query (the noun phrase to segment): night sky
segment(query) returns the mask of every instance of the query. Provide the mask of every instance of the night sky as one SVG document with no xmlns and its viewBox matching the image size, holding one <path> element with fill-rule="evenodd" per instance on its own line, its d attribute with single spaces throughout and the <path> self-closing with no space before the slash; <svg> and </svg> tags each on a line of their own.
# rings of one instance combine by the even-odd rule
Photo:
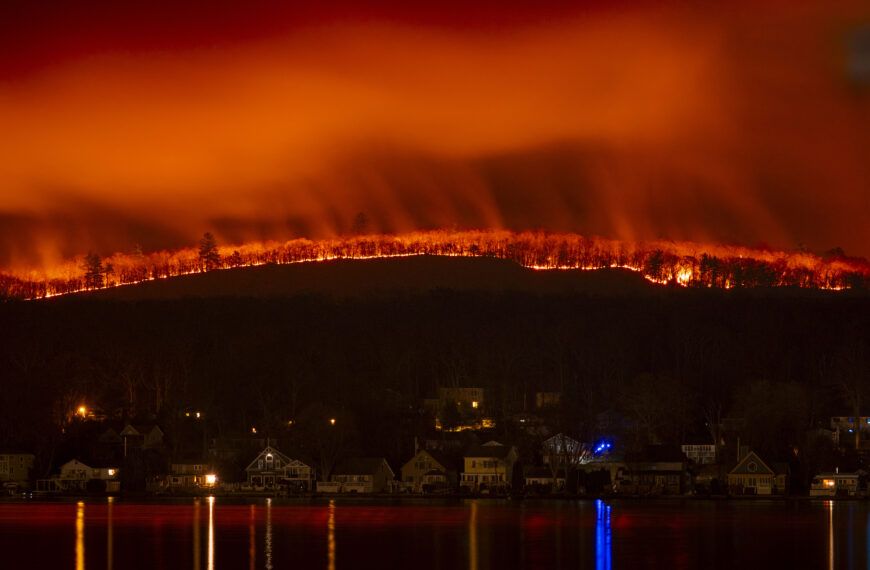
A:
<svg viewBox="0 0 870 570">
<path fill-rule="evenodd" d="M 662 238 L 821 251 L 839 246 L 852 255 L 870 256 L 870 7 L 865 1 L 845 2 L 607 2 L 333 2 L 142 2 L 5 0 L 0 15 L 0 268 L 47 265 L 90 249 L 104 255 L 141 245 L 145 250 L 191 246 L 207 230 L 224 243 L 303 236 L 321 238 L 349 232 L 358 211 L 366 214 L 371 231 L 398 232 L 439 227 L 528 229 L 539 228 L 624 239 Z"/>
</svg>

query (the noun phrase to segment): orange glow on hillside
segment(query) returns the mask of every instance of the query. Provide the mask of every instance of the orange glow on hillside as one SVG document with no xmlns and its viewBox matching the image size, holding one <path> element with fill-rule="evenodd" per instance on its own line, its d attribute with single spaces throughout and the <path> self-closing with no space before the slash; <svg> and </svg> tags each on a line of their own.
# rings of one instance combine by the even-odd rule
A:
<svg viewBox="0 0 870 570">
<path fill-rule="evenodd" d="M 837 257 L 825 259 L 806 253 L 791 253 L 712 244 L 666 241 L 628 242 L 571 234 L 495 231 L 431 231 L 394 235 L 382 234 L 314 241 L 302 238 L 285 242 L 260 242 L 220 247 L 218 269 L 275 264 L 322 262 L 337 259 L 364 259 L 427 255 L 501 258 L 537 270 L 591 270 L 603 268 L 622 268 L 642 273 L 650 282 L 683 286 L 730 288 L 735 287 L 801 287 L 838 290 L 855 287 L 866 287 L 870 278 L 870 265 L 860 259 Z M 202 272 L 206 269 L 195 247 L 172 252 L 159 252 L 138 256 L 116 254 L 102 260 L 114 270 L 106 275 L 106 287 L 112 287 Z M 0 275 L 0 291 L 11 297 L 34 299 L 85 291 L 83 259 L 78 257 L 48 271 L 32 271 L 15 275 Z"/>
</svg>

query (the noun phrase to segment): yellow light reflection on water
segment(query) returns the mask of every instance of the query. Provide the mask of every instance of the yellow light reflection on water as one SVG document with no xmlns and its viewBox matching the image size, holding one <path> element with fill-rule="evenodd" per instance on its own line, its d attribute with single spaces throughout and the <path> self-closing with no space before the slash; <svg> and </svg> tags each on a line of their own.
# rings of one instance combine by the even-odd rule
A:
<svg viewBox="0 0 870 570">
<path fill-rule="evenodd" d="M 335 501 L 330 499 L 328 509 L 328 570 L 335 570 L 336 551 L 335 530 Z"/>
<path fill-rule="evenodd" d="M 85 526 L 84 524 L 85 508 L 84 502 L 79 501 L 77 504 L 76 518 L 76 522 L 75 526 L 76 530 L 75 555 L 75 566 L 76 570 L 85 570 L 85 553 L 84 536 Z"/>
<path fill-rule="evenodd" d="M 824 502 L 828 508 L 829 520 L 828 555 L 828 566 L 829 570 L 834 570 L 834 534 L 833 515 L 834 501 L 830 500 Z"/>
<path fill-rule="evenodd" d="M 207 564 L 207 570 L 214 570 L 214 504 L 215 498 L 211 495 L 208 499 L 209 508 L 208 531 L 208 541 Z"/>
</svg>

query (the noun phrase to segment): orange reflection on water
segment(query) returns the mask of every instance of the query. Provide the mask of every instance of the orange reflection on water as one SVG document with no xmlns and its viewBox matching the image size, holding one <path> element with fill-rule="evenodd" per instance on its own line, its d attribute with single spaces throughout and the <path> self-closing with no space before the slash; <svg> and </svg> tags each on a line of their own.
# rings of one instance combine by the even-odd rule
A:
<svg viewBox="0 0 870 570">
<path fill-rule="evenodd" d="M 330 499 L 328 509 L 328 520 L 327 524 L 328 528 L 328 570 L 335 570 L 336 545 L 335 538 L 335 501 Z"/>
<path fill-rule="evenodd" d="M 84 525 L 84 509 L 85 505 L 80 500 L 77 504 L 76 518 L 76 522 L 75 526 L 76 530 L 75 557 L 75 566 L 76 570 L 84 570 L 85 566 Z"/>
<path fill-rule="evenodd" d="M 254 570 L 256 557 L 255 552 L 255 506 L 250 504 L 249 542 L 249 569 Z"/>
<path fill-rule="evenodd" d="M 112 570 L 113 564 L 113 507 L 114 497 L 108 497 L 107 514 L 107 570 Z"/>
<path fill-rule="evenodd" d="M 214 511 L 214 496 L 208 497 L 209 511 L 208 542 L 208 562 L 207 566 L 208 570 L 214 570 L 214 521 L 213 517 Z"/>
<path fill-rule="evenodd" d="M 199 499 L 195 499 L 194 502 L 193 531 L 193 566 L 194 570 L 200 570 L 201 564 L 200 566 L 201 554 L 200 549 L 201 547 L 200 542 L 199 511 L 200 503 Z"/>
</svg>

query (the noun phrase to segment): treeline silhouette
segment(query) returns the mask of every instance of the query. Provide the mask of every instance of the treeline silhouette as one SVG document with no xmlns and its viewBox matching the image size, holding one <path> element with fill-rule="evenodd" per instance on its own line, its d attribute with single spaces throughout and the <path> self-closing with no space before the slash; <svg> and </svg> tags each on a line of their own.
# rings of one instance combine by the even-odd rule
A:
<svg viewBox="0 0 870 570">
<path fill-rule="evenodd" d="M 92 289 L 131 284 L 216 269 L 225 269 L 268 264 L 286 264 L 310 261 L 417 255 L 481 256 L 512 260 L 525 267 L 540 269 L 558 269 L 621 267 L 640 272 L 651 281 L 697 287 L 737 288 L 758 287 L 792 287 L 838 289 L 866 289 L 870 279 L 870 267 L 865 260 L 846 256 L 842 251 L 834 250 L 822 257 L 803 252 L 789 253 L 730 246 L 667 241 L 627 242 L 569 234 L 554 234 L 542 232 L 476 231 L 429 231 L 397 235 L 368 235 L 315 241 L 299 239 L 283 242 L 252 243 L 237 247 L 219 247 L 211 234 L 206 234 L 198 247 L 169 252 L 115 254 L 102 260 L 90 252 L 81 260 L 74 260 L 39 277 L 0 273 L 0 298 L 35 299 Z"/>
</svg>

